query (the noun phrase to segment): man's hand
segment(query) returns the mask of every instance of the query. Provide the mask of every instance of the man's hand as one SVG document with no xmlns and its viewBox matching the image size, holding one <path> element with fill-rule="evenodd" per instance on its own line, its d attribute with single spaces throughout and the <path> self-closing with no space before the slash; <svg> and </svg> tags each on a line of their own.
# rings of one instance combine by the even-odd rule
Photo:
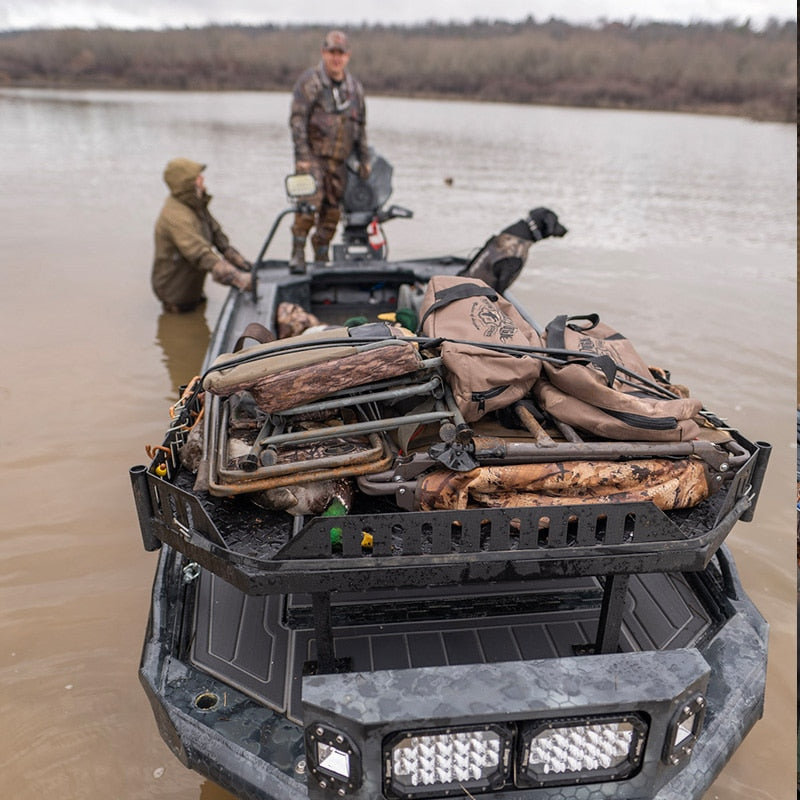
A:
<svg viewBox="0 0 800 800">
<path fill-rule="evenodd" d="M 371 165 L 367 162 L 360 163 L 358 172 L 359 176 L 362 180 L 368 179 L 371 173 Z"/>
<path fill-rule="evenodd" d="M 306 174 L 310 172 L 311 166 L 311 162 L 307 161 L 297 161 L 295 164 L 295 172 L 298 174 Z"/>
<path fill-rule="evenodd" d="M 253 275 L 240 269 L 239 269 L 225 259 L 220 259 L 212 269 L 212 276 L 215 281 L 223 285 L 234 286 L 241 291 L 251 291 L 253 284 Z"/>
<path fill-rule="evenodd" d="M 253 264 L 243 257 L 239 251 L 232 247 L 228 247 L 224 252 L 223 255 L 225 259 L 239 269 L 248 272 L 252 271 Z"/>
</svg>

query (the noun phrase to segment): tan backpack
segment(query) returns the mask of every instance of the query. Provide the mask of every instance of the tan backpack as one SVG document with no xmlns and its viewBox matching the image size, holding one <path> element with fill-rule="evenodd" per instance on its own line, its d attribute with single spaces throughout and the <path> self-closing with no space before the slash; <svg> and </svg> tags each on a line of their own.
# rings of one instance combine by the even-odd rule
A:
<svg viewBox="0 0 800 800">
<path fill-rule="evenodd" d="M 700 429 L 693 419 L 701 411 L 702 403 L 698 400 L 681 396 L 663 379 L 656 381 L 650 369 L 642 360 L 629 340 L 619 332 L 599 321 L 597 315 L 556 317 L 545 329 L 546 347 L 555 358 L 567 360 L 565 364 L 545 362 L 543 375 L 534 388 L 534 396 L 539 406 L 553 417 L 574 427 L 610 439 L 649 441 L 685 441 L 696 437 Z"/>
<path fill-rule="evenodd" d="M 466 422 L 474 422 L 490 411 L 510 405 L 528 393 L 541 372 L 541 361 L 535 357 L 510 353 L 496 348 L 506 345 L 542 347 L 540 336 L 512 304 L 481 280 L 455 276 L 435 276 L 429 281 L 420 309 L 420 324 L 418 330 L 428 337 L 443 339 L 440 350 L 448 381 L 458 408 Z"/>
</svg>

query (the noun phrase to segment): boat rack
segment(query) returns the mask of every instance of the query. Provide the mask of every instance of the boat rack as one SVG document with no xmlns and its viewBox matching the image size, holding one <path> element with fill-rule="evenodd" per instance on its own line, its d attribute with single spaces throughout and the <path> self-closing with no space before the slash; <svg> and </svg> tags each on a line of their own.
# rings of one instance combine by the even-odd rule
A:
<svg viewBox="0 0 800 800">
<path fill-rule="evenodd" d="M 603 583 L 604 595 L 594 652 L 616 651 L 629 575 L 641 573 L 702 571 L 708 564 L 738 519 L 750 520 L 770 453 L 770 445 L 750 442 L 731 432 L 748 456 L 727 485 L 697 508 L 665 513 L 649 502 L 607 503 L 436 511 L 404 511 L 393 508 L 382 513 L 352 513 L 345 516 L 304 518 L 259 508 L 244 498 L 216 497 L 192 487 L 193 475 L 179 467 L 178 452 L 187 434 L 186 409 L 174 422 L 151 464 L 132 467 L 130 474 L 145 549 L 153 550 L 165 544 L 248 595 L 307 593 L 312 595 L 321 671 L 330 671 L 334 662 L 330 607 L 331 593 L 390 587 L 445 586 L 553 578 L 595 576 Z"/>
</svg>

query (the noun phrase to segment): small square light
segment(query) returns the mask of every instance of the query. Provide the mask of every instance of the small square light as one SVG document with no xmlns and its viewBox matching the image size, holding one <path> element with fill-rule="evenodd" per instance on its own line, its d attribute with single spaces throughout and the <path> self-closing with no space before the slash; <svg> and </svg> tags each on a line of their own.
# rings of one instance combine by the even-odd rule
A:
<svg viewBox="0 0 800 800">
<path fill-rule="evenodd" d="M 701 694 L 697 694 L 681 705 L 669 724 L 664 749 L 663 758 L 664 762 L 670 765 L 676 765 L 685 760 L 691 755 L 698 738 L 704 719 L 706 707 L 706 700 Z"/>
<path fill-rule="evenodd" d="M 344 780 L 348 780 L 350 776 L 350 757 L 348 753 L 330 745 L 322 742 L 317 742 L 317 762 L 320 768 L 336 775 L 340 777 Z"/>
<path fill-rule="evenodd" d="M 309 764 L 309 771 L 322 789 L 331 788 L 341 795 L 355 791 L 361 784 L 362 777 L 359 751 L 348 735 L 323 723 L 316 723 L 307 727 L 305 732 L 306 752 Z"/>
</svg>

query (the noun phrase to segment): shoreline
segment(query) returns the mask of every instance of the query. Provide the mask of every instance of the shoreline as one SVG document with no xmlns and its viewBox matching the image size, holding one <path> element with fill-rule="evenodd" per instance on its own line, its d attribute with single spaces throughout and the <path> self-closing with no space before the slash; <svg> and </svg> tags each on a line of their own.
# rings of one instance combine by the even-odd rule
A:
<svg viewBox="0 0 800 800">
<path fill-rule="evenodd" d="M 526 106 L 548 106 L 564 108 L 686 114 L 694 114 L 740 118 L 756 122 L 796 124 L 798 118 L 778 113 L 777 109 L 759 108 L 755 109 L 730 103 L 708 104 L 679 103 L 671 105 L 620 103 L 589 103 L 577 104 L 550 98 L 535 102 L 505 98 L 488 98 L 467 93 L 405 92 L 373 90 L 369 96 L 379 97 L 457 102 L 491 103 Z M 19 90 L 23 89 L 65 91 L 104 91 L 173 92 L 177 93 L 198 92 L 218 93 L 251 92 L 291 92 L 291 87 L 276 86 L 257 88 L 242 86 L 197 85 L 190 87 L 178 87 L 167 85 L 149 85 L 112 81 L 38 81 L 34 80 L 10 82 L 0 81 L 0 90 Z"/>
</svg>

